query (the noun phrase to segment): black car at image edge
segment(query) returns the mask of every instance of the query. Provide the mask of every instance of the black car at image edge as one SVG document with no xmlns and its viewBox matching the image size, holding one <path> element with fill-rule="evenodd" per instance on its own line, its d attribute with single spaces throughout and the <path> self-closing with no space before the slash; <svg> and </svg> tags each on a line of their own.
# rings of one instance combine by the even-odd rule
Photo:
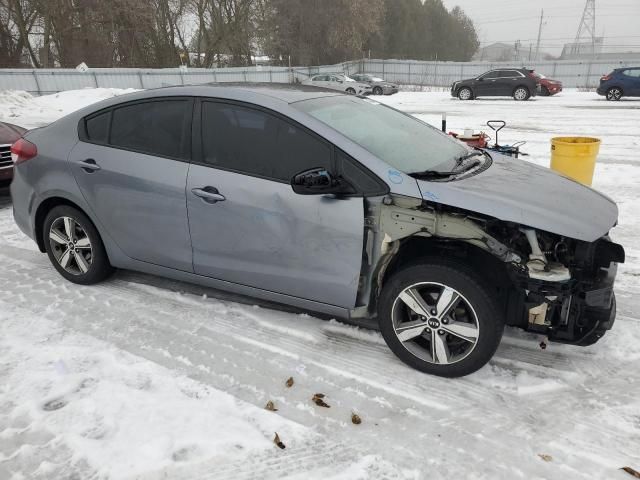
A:
<svg viewBox="0 0 640 480">
<path fill-rule="evenodd" d="M 522 101 L 528 100 L 531 97 L 537 95 L 539 87 L 539 79 L 533 74 L 533 70 L 521 68 L 505 68 L 491 70 L 477 77 L 459 81 L 453 83 L 451 89 L 451 95 L 462 100 L 470 100 L 484 96 L 512 96 L 515 100 Z"/>
</svg>

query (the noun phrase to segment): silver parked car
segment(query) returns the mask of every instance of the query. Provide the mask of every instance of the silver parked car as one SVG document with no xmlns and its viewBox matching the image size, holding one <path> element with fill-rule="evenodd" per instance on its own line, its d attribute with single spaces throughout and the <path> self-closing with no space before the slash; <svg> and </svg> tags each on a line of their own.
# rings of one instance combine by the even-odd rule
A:
<svg viewBox="0 0 640 480">
<path fill-rule="evenodd" d="M 358 95 L 368 95 L 372 93 L 372 86 L 366 83 L 358 82 L 351 78 L 343 74 L 318 74 L 302 81 L 302 85 L 307 85 L 338 90 L 349 94 Z"/>
<path fill-rule="evenodd" d="M 399 89 L 398 85 L 384 80 L 382 78 L 367 74 L 355 74 L 350 77 L 359 82 L 369 84 L 372 88 L 372 95 L 391 95 L 397 93 Z"/>
<path fill-rule="evenodd" d="M 624 249 L 610 240 L 607 233 L 617 222 L 617 205 L 600 193 L 536 165 L 470 148 L 417 119 L 374 101 L 327 90 L 289 85 L 249 85 L 172 87 L 138 92 L 100 102 L 27 134 L 12 147 L 16 175 L 11 186 L 16 224 L 48 255 L 54 267 L 67 280 L 86 285 L 106 279 L 114 268 L 131 269 L 213 287 L 343 318 L 376 320 L 389 347 L 403 362 L 424 372 L 451 377 L 468 374 L 483 366 L 497 350 L 505 324 L 546 335 L 549 340 L 584 345 L 595 342 L 614 324 L 615 310 L 613 287 L 617 262 L 624 261 Z"/>
</svg>

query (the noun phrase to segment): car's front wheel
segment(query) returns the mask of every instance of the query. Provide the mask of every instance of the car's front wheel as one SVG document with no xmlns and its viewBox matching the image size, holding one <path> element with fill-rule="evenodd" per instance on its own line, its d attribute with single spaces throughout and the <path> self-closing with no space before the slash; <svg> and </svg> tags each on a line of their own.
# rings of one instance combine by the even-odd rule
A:
<svg viewBox="0 0 640 480">
<path fill-rule="evenodd" d="M 616 87 L 611 87 L 613 88 L 608 89 L 606 93 L 606 97 L 608 101 L 618 101 L 622 98 L 623 94 L 622 90 L 620 88 Z"/>
<path fill-rule="evenodd" d="M 528 88 L 521 86 L 515 89 L 513 93 L 513 98 L 518 101 L 524 101 L 529 99 L 530 97 L 530 93 L 528 89 Z"/>
<path fill-rule="evenodd" d="M 456 264 L 438 263 L 433 262 L 407 268 L 393 275 L 384 285 L 379 304 L 379 324 L 381 332 L 390 349 L 406 364 L 423 372 L 445 377 L 457 377 L 469 374 L 484 366 L 494 354 L 499 344 L 504 327 L 503 315 L 481 278 L 465 268 Z"/>
<path fill-rule="evenodd" d="M 467 87 L 464 87 L 458 90 L 458 98 L 461 100 L 469 100 L 473 99 L 473 93 L 471 89 Z"/>
<path fill-rule="evenodd" d="M 346 93 L 350 94 L 351 95 L 355 95 L 356 93 L 356 91 L 352 88 L 350 87 L 346 89 Z"/>
<path fill-rule="evenodd" d="M 73 207 L 62 205 L 52 209 L 45 218 L 42 231 L 45 248 L 51 262 L 56 269 L 63 277 L 72 282 L 85 285 L 97 283 L 108 277 L 113 271 L 108 259 L 103 243 L 97 230 L 91 221 L 84 213 Z"/>
<path fill-rule="evenodd" d="M 374 86 L 373 93 L 375 95 L 383 95 L 383 89 L 381 87 L 377 86 L 375 88 Z"/>
</svg>

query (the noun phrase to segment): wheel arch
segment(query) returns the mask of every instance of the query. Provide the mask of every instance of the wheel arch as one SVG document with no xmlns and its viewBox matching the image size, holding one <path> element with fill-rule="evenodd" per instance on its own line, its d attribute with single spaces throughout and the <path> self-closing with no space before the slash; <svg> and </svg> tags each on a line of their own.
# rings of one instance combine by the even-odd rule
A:
<svg viewBox="0 0 640 480">
<path fill-rule="evenodd" d="M 374 308 L 370 310 L 377 312 L 380 293 L 391 277 L 396 273 L 407 267 L 420 263 L 438 263 L 455 266 L 476 276 L 483 281 L 489 290 L 497 296 L 500 305 L 506 312 L 517 307 L 516 302 L 517 291 L 509 274 L 505 263 L 490 253 L 477 246 L 462 241 L 431 237 L 412 236 L 402 241 L 401 246 L 387 265 L 378 287 L 376 296 L 372 300 Z M 513 320 L 513 324 L 517 324 L 521 317 L 517 315 L 510 316 Z"/>
<path fill-rule="evenodd" d="M 623 97 L 625 91 L 621 84 L 614 84 L 609 86 L 608 86 L 605 91 L 605 93 L 608 93 L 610 90 L 615 89 L 619 89 L 621 92 Z"/>
<path fill-rule="evenodd" d="M 42 253 L 46 252 L 43 235 L 43 231 L 44 221 L 48 213 L 54 208 L 58 206 L 65 205 L 76 209 L 80 211 L 89 218 L 96 230 L 102 235 L 98 226 L 90 213 L 75 202 L 65 197 L 59 196 L 51 196 L 42 201 L 38 206 L 35 213 L 34 222 L 34 231 L 37 244 L 39 249 Z"/>
</svg>

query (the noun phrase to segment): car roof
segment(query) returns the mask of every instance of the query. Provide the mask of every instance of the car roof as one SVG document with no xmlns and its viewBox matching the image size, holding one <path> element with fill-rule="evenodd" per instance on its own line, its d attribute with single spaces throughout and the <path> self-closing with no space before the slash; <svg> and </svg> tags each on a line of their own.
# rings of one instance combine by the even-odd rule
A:
<svg viewBox="0 0 640 480">
<path fill-rule="evenodd" d="M 175 96 L 186 96 L 209 97 L 234 100 L 245 100 L 251 103 L 260 98 L 274 100 L 288 104 L 310 99 L 343 95 L 347 94 L 336 90 L 304 84 L 265 83 L 225 82 L 221 83 L 214 83 L 178 86 L 171 86 L 142 90 L 111 98 L 96 105 L 102 108 L 129 101 Z"/>
</svg>

